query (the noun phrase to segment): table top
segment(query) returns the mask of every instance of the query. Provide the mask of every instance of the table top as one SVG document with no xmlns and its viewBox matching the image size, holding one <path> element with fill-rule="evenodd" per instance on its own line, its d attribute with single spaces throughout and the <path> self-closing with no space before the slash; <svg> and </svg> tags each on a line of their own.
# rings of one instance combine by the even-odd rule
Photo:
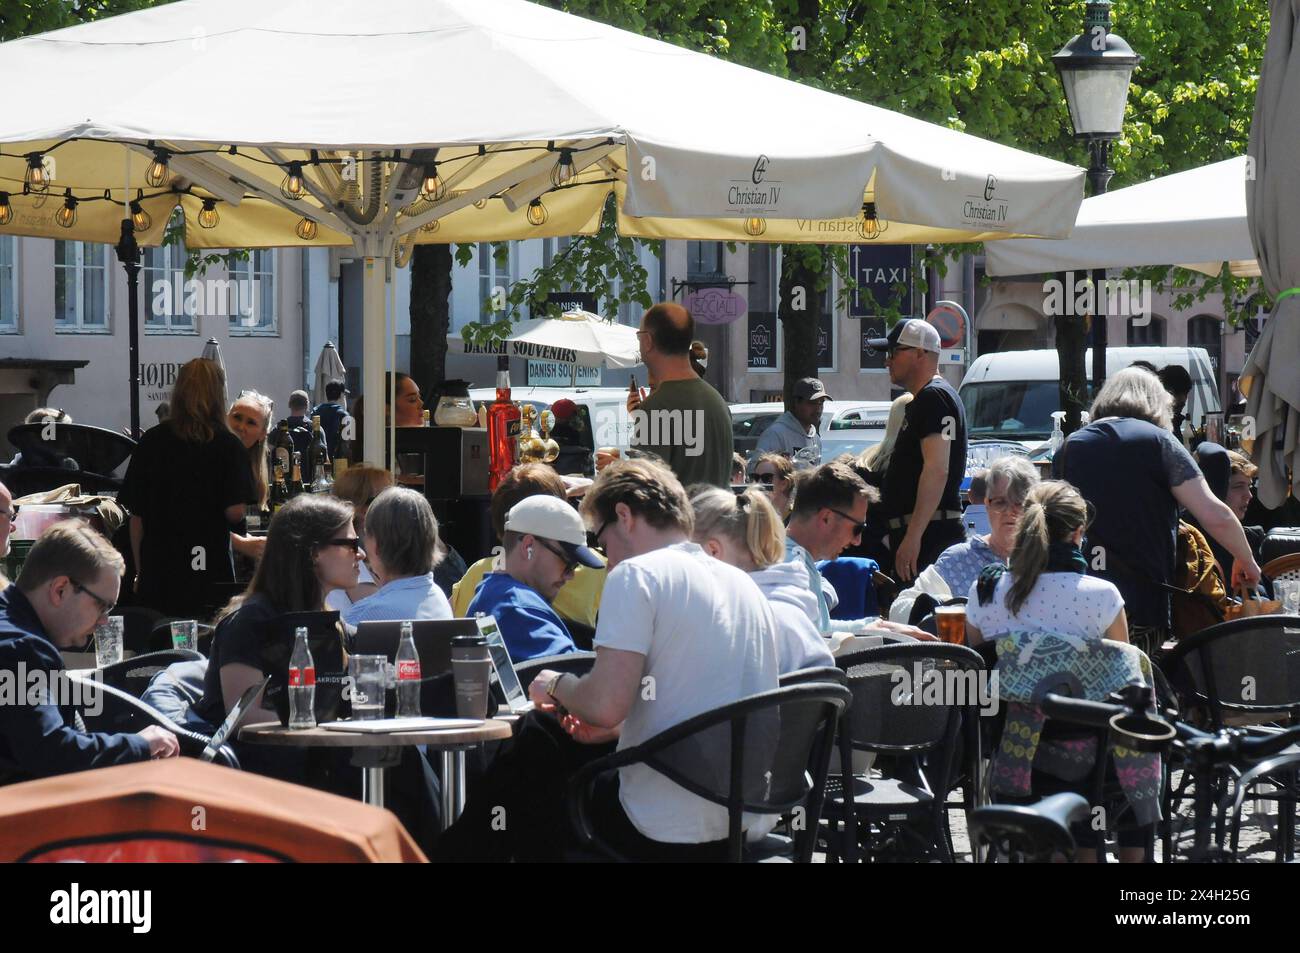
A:
<svg viewBox="0 0 1300 953">
<path fill-rule="evenodd" d="M 425 731 L 405 731 L 385 733 L 357 732 L 319 728 L 305 729 L 290 729 L 277 723 L 261 723 L 244 726 L 239 733 L 239 739 L 248 743 L 301 747 L 353 747 L 372 748 L 410 746 L 420 744 L 438 748 L 450 748 L 509 738 L 512 734 L 512 727 L 507 721 L 490 718 L 478 727 Z"/>
</svg>

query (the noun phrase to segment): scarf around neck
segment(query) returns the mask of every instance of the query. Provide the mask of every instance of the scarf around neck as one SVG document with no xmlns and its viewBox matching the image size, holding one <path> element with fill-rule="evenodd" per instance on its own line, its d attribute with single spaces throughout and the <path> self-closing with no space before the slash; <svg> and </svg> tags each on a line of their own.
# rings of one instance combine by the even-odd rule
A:
<svg viewBox="0 0 1300 953">
<path fill-rule="evenodd" d="M 1083 576 L 1087 571 L 1087 563 L 1079 548 L 1069 541 L 1062 541 L 1049 545 L 1047 564 L 1042 572 L 1072 572 Z M 986 605 L 991 602 L 996 585 L 1002 574 L 1008 571 L 1008 567 L 1000 564 L 991 564 L 984 567 L 977 582 L 977 594 L 979 605 Z"/>
</svg>

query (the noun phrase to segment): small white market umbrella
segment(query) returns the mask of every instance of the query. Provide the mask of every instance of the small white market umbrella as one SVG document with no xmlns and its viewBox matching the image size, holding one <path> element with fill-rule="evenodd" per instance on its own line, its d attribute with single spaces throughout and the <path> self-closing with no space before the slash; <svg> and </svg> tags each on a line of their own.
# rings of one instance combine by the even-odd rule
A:
<svg viewBox="0 0 1300 953">
<path fill-rule="evenodd" d="M 332 381 L 344 381 L 346 377 L 346 370 L 332 341 L 327 341 L 322 350 L 315 365 L 313 391 L 313 404 L 319 404 L 327 400 L 325 389 L 326 385 Z"/>
<path fill-rule="evenodd" d="M 986 271 L 994 276 L 1023 275 L 1074 270 L 1172 264 L 1216 276 L 1226 260 L 1235 276 L 1259 276 L 1247 221 L 1246 198 L 1247 174 L 1254 164 L 1244 155 L 1084 199 L 1071 237 L 1062 240 L 1012 239 L 986 245 Z"/>
<path fill-rule="evenodd" d="M 448 335 L 449 352 L 486 355 L 504 355 L 585 367 L 630 368 L 641 363 L 636 329 L 612 322 L 586 311 L 570 311 L 557 318 L 532 319 L 519 322 L 506 340 L 487 344 L 470 344 L 458 336 Z"/>
</svg>

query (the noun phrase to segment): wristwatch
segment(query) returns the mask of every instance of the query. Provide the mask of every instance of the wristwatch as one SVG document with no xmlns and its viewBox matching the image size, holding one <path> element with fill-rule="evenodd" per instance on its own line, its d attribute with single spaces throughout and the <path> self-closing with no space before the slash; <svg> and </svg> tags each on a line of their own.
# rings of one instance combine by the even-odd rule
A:
<svg viewBox="0 0 1300 953">
<path fill-rule="evenodd" d="M 567 673 L 557 673 L 550 681 L 546 690 L 548 695 L 558 703 L 558 699 L 555 694 L 558 685 L 562 679 Z"/>
</svg>

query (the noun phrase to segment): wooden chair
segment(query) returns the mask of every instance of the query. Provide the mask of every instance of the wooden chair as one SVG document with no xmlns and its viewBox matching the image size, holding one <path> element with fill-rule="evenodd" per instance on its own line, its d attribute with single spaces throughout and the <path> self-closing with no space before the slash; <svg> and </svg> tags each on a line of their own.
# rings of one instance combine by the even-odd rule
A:
<svg viewBox="0 0 1300 953">
<path fill-rule="evenodd" d="M 1274 558 L 1260 568 L 1264 576 L 1275 581 L 1283 580 L 1288 581 L 1300 581 L 1300 553 L 1292 553 Z"/>
</svg>

